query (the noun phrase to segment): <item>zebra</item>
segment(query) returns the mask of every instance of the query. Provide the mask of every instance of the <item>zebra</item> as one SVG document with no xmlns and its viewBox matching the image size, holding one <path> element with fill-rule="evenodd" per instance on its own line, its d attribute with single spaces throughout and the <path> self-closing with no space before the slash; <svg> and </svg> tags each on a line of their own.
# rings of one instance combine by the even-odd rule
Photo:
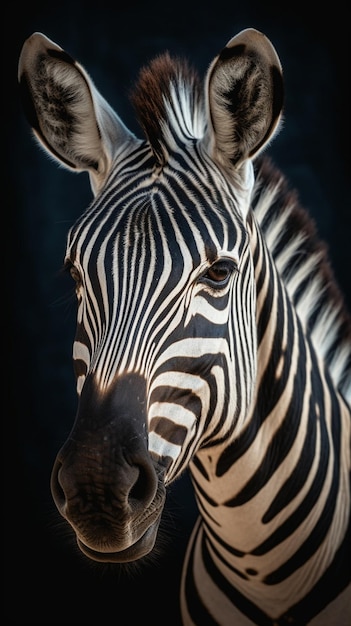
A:
<svg viewBox="0 0 351 626">
<path fill-rule="evenodd" d="M 287 180 L 265 151 L 281 128 L 284 111 L 284 79 L 278 54 L 268 37 L 252 27 L 237 33 L 210 63 L 203 79 L 187 60 L 164 52 L 142 68 L 130 96 L 144 138 L 138 139 L 106 101 L 83 66 L 42 33 L 36 32 L 24 42 L 19 61 L 18 77 L 24 110 L 37 142 L 57 162 L 72 172 L 88 172 L 94 200 L 68 231 L 64 266 L 74 280 L 77 301 L 77 327 L 73 348 L 78 404 L 75 422 L 53 465 L 50 490 L 58 510 L 74 531 L 79 549 L 88 559 L 102 563 L 132 563 L 153 552 L 169 486 L 189 470 L 199 513 L 185 554 L 178 594 L 184 626 L 303 624 L 340 626 L 350 622 L 350 478 L 351 318 L 334 276 L 325 244 L 320 240 L 314 223 Z"/>
</svg>

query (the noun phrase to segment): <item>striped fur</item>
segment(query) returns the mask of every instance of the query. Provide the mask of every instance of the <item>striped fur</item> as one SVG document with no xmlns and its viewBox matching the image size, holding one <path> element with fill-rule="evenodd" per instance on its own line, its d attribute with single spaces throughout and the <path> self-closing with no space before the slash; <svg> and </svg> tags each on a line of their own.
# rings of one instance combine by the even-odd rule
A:
<svg viewBox="0 0 351 626">
<path fill-rule="evenodd" d="M 282 110 L 283 89 L 279 59 L 267 39 L 250 28 L 232 39 L 209 67 L 203 84 L 186 62 L 163 54 L 142 71 L 131 98 L 145 138 L 140 140 L 130 133 L 97 91 L 83 68 L 42 35 L 33 35 L 23 47 L 19 73 L 30 122 L 40 143 L 69 168 L 88 171 L 96 198 L 68 233 L 65 263 L 75 280 L 78 303 L 77 331 L 73 351 L 79 399 L 76 422 L 54 465 L 51 489 L 58 508 L 74 529 L 81 552 L 94 560 L 117 562 L 137 560 L 153 549 L 167 486 L 189 468 L 200 514 L 187 549 L 181 586 L 182 613 L 185 626 L 218 624 L 329 623 L 331 613 L 338 620 L 351 572 L 345 559 L 350 533 L 350 481 L 351 322 L 330 267 L 325 245 L 320 242 L 314 225 L 283 177 L 261 152 L 277 131 Z M 63 106 L 45 107 L 49 97 Z"/>
</svg>

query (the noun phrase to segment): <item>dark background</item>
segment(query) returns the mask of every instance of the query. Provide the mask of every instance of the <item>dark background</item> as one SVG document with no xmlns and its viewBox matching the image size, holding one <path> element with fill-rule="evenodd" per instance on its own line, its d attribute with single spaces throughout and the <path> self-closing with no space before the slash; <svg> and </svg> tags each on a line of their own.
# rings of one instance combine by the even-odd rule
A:
<svg viewBox="0 0 351 626">
<path fill-rule="evenodd" d="M 330 3 L 328 13 L 317 13 L 305 4 L 250 2 L 184 2 L 165 3 L 127 2 L 124 9 L 103 1 L 87 2 L 61 0 L 56 9 L 49 6 L 57 3 L 38 2 L 9 6 L 13 18 L 3 22 L 3 124 L 5 172 L 4 226 L 4 283 L 6 287 L 3 360 L 5 387 L 3 410 L 3 502 L 4 624 L 56 624 L 178 625 L 178 580 L 186 541 L 196 515 L 187 477 L 178 481 L 169 495 L 169 509 L 166 515 L 164 549 L 154 562 L 125 574 L 117 568 L 95 566 L 79 554 L 71 535 L 56 514 L 49 490 L 50 473 L 56 453 L 70 430 L 77 406 L 71 356 L 75 325 L 75 306 L 71 282 L 60 276 L 67 229 L 92 199 L 87 175 L 72 174 L 58 167 L 36 146 L 21 110 L 17 84 L 17 62 L 24 39 L 35 31 L 42 31 L 83 64 L 105 97 L 134 132 L 139 133 L 126 95 L 141 65 L 163 50 L 188 56 L 203 74 L 211 60 L 235 33 L 251 26 L 263 31 L 273 42 L 282 61 L 286 85 L 285 123 L 267 152 L 285 173 L 315 220 L 321 237 L 328 242 L 334 274 L 351 309 L 350 252 L 351 217 L 349 175 L 349 35 L 345 28 L 349 18 L 336 2 Z"/>
</svg>

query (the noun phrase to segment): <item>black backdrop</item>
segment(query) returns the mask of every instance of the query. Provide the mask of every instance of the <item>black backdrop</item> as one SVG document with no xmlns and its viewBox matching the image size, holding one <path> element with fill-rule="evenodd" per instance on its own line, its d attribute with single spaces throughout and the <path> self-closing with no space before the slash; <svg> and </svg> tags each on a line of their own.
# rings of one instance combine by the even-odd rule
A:
<svg viewBox="0 0 351 626">
<path fill-rule="evenodd" d="M 285 126 L 267 151 L 298 190 L 301 202 L 311 211 L 321 235 L 328 243 L 335 274 L 351 309 L 350 252 L 351 215 L 349 185 L 349 49 L 345 15 L 334 1 L 329 14 L 317 15 L 297 4 L 247 2 L 243 4 L 223 2 L 210 3 L 196 1 L 165 3 L 127 2 L 122 9 L 111 3 L 62 0 L 55 9 L 46 2 L 34 2 L 21 8 L 11 7 L 13 19 L 3 22 L 3 135 L 5 139 L 5 203 L 3 210 L 5 241 L 3 282 L 7 289 L 3 360 L 10 355 L 10 367 L 3 363 L 6 374 L 3 413 L 3 522 L 5 591 L 3 603 L 5 624 L 108 624 L 179 625 L 178 592 L 180 565 L 195 513 L 188 477 L 177 482 L 169 495 L 169 510 L 165 524 L 165 548 L 152 563 L 126 574 L 115 568 L 95 566 L 80 555 L 66 527 L 60 523 L 52 502 L 49 488 L 50 472 L 56 453 L 72 426 L 76 403 L 71 353 L 75 324 L 75 308 L 71 283 L 60 275 L 67 229 L 92 199 L 87 177 L 60 170 L 35 144 L 20 107 L 17 84 L 17 63 L 23 41 L 34 31 L 41 31 L 78 59 L 86 68 L 101 91 L 133 131 L 138 132 L 126 95 L 141 65 L 164 50 L 188 56 L 203 74 L 213 57 L 235 33 L 249 26 L 260 29 L 272 40 L 281 58 L 286 82 Z"/>
</svg>

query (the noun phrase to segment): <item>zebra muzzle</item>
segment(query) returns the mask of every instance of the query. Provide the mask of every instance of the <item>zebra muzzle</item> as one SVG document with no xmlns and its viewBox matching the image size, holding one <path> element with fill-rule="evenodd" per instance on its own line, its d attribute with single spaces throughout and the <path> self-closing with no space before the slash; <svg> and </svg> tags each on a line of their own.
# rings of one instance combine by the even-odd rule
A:
<svg viewBox="0 0 351 626">
<path fill-rule="evenodd" d="M 66 442 L 58 454 L 52 471 L 51 482 L 52 495 L 59 512 L 68 522 L 76 534 L 78 545 L 85 555 L 94 560 L 104 562 L 125 562 L 140 559 L 153 549 L 165 501 L 164 469 L 151 458 L 147 444 L 146 416 L 141 408 L 145 403 L 139 402 L 140 394 L 129 395 L 126 403 L 125 384 L 130 388 L 130 379 L 117 385 L 118 391 L 96 402 L 97 393 L 92 397 L 92 383 L 88 384 L 81 398 L 74 426 Z M 133 379 L 134 390 L 141 381 Z"/>
</svg>

